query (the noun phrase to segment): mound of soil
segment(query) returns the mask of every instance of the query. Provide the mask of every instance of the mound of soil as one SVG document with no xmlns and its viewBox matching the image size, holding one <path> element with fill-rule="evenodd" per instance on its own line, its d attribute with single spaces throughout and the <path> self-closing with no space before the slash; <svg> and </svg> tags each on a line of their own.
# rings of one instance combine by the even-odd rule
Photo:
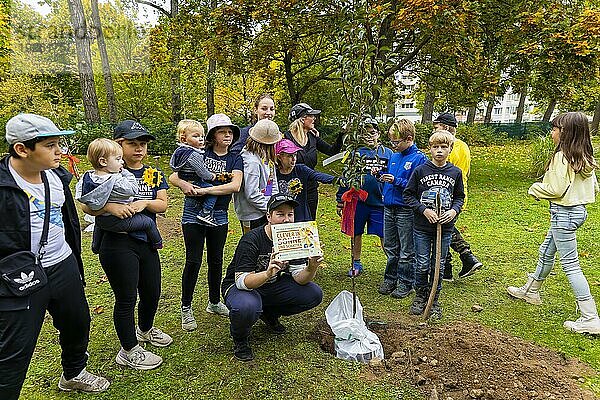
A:
<svg viewBox="0 0 600 400">
<path fill-rule="evenodd" d="M 385 324 L 367 321 L 369 328 L 378 335 L 384 348 L 385 360 L 371 360 L 366 372 L 368 380 L 391 374 L 397 378 L 390 381 L 409 381 L 419 388 L 426 398 L 450 400 L 477 399 L 529 400 L 534 399 L 596 399 L 593 393 L 580 387 L 586 376 L 594 375 L 595 371 L 585 364 L 575 359 L 569 359 L 557 352 L 488 328 L 475 323 L 457 321 L 449 325 L 429 326 L 414 320 L 404 322 L 392 322 Z M 316 337 L 324 351 L 335 354 L 332 332 L 324 319 L 316 328 Z"/>
</svg>

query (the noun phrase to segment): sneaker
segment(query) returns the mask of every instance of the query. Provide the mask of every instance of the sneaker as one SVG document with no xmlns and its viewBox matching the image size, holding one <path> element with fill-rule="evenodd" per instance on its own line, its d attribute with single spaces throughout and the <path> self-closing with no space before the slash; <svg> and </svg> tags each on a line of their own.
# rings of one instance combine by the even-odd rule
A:
<svg viewBox="0 0 600 400">
<path fill-rule="evenodd" d="M 443 275 L 442 280 L 445 282 L 454 282 L 454 279 L 452 275 Z"/>
<path fill-rule="evenodd" d="M 469 253 L 461 254 L 460 256 L 463 266 L 459 274 L 459 278 L 464 278 L 469 276 L 473 274 L 478 270 L 482 268 L 483 264 L 474 256 L 472 252 L 467 252 Z"/>
<path fill-rule="evenodd" d="M 90 373 L 84 368 L 77 376 L 69 380 L 65 380 L 64 374 L 59 378 L 58 389 L 65 391 L 71 391 L 76 390 L 86 392 L 103 392 L 110 386 L 110 382 L 106 378 Z"/>
<path fill-rule="evenodd" d="M 412 293 L 413 289 L 412 287 L 409 287 L 403 284 L 399 284 L 391 294 L 391 297 L 398 299 L 402 299 L 407 297 Z"/>
<path fill-rule="evenodd" d="M 139 370 L 150 370 L 158 367 L 162 364 L 163 360 L 161 357 L 151 352 L 146 350 L 139 345 L 137 345 L 129 351 L 125 351 L 122 347 L 116 357 L 116 363 L 123 366 L 127 366 Z"/>
<path fill-rule="evenodd" d="M 141 343 L 148 342 L 153 345 L 157 347 L 165 347 L 170 345 L 174 340 L 167 334 L 161 331 L 160 329 L 153 327 L 147 332 L 143 332 L 136 326 L 136 334 L 137 340 Z"/>
<path fill-rule="evenodd" d="M 181 325 L 183 330 L 188 331 L 192 331 L 196 329 L 197 328 L 197 324 L 195 319 L 193 315 L 193 312 L 190 306 L 186 307 L 182 305 L 181 312 Z"/>
<path fill-rule="evenodd" d="M 409 310 L 409 313 L 413 315 L 422 315 L 426 307 L 427 301 L 428 301 L 429 291 L 428 287 L 420 287 L 422 288 L 417 288 L 416 292 L 416 296 L 414 298 Z"/>
<path fill-rule="evenodd" d="M 221 302 L 214 304 L 210 302 L 209 302 L 206 309 L 206 312 L 223 316 L 229 316 L 229 309 Z"/>
<path fill-rule="evenodd" d="M 249 345 L 247 338 L 246 340 L 236 341 L 234 343 L 234 355 L 236 359 L 246 362 L 254 359 L 254 355 L 252 350 Z"/>
<path fill-rule="evenodd" d="M 378 293 L 382 294 L 383 295 L 388 295 L 392 293 L 396 287 L 396 284 L 393 282 L 387 281 L 385 279 L 378 289 Z"/>
<path fill-rule="evenodd" d="M 197 218 L 198 220 L 209 226 L 214 227 L 218 226 L 215 219 L 214 218 L 211 214 L 201 214 L 197 216 Z"/>
<path fill-rule="evenodd" d="M 364 268 L 360 260 L 354 260 L 353 262 L 353 266 L 348 272 L 348 277 L 358 276 L 359 275 L 363 273 Z"/>
<path fill-rule="evenodd" d="M 286 332 L 286 327 L 280 322 L 278 317 L 265 316 L 263 313 L 260 318 L 265 324 L 267 326 L 268 330 L 275 334 L 282 334 Z"/>
<path fill-rule="evenodd" d="M 435 319 L 441 319 L 443 315 L 441 306 L 438 301 L 434 301 L 434 302 L 431 309 L 430 318 Z"/>
</svg>

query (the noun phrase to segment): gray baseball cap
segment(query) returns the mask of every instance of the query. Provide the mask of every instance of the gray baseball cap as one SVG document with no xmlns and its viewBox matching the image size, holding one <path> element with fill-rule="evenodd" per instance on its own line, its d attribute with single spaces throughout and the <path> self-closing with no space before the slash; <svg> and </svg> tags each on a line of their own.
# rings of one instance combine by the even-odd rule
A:
<svg viewBox="0 0 600 400">
<path fill-rule="evenodd" d="M 23 113 L 11 118 L 6 125 L 6 133 L 5 137 L 10 146 L 18 142 L 22 142 L 41 137 L 49 137 L 75 134 L 75 130 L 60 130 L 50 119 L 36 114 Z"/>
</svg>

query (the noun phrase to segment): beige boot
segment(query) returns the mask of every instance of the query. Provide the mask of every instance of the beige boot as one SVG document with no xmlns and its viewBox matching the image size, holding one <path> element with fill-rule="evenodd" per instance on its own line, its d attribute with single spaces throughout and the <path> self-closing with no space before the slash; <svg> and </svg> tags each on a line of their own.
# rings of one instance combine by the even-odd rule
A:
<svg viewBox="0 0 600 400">
<path fill-rule="evenodd" d="M 578 306 L 582 316 L 575 321 L 564 321 L 564 327 L 572 332 L 581 333 L 600 334 L 600 319 L 598 315 L 596 305 L 594 299 L 593 298 L 583 301 L 577 301 Z"/>
<path fill-rule="evenodd" d="M 509 286 L 507 289 L 508 293 L 513 297 L 524 300 L 528 303 L 536 305 L 540 305 L 542 302 L 539 292 L 540 287 L 541 288 L 543 281 L 534 279 L 532 275 L 528 274 L 528 279 L 525 285 L 521 287 L 517 287 Z"/>
</svg>

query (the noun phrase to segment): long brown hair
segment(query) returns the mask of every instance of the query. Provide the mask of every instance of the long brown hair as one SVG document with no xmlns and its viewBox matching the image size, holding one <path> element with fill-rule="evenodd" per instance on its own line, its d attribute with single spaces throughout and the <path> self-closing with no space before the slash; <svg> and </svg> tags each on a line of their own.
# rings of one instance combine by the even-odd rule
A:
<svg viewBox="0 0 600 400">
<path fill-rule="evenodd" d="M 261 143 L 255 140 L 249 136 L 247 140 L 245 145 L 245 149 L 249 152 L 258 156 L 265 162 L 275 162 L 276 160 L 274 145 L 270 145 Z"/>
<path fill-rule="evenodd" d="M 258 108 L 261 101 L 266 98 L 269 99 L 274 102 L 274 100 L 271 94 L 267 93 L 263 93 L 256 98 L 252 112 L 251 122 L 255 124 L 258 120 L 258 117 L 256 111 Z"/>
<path fill-rule="evenodd" d="M 598 166 L 594 158 L 590 134 L 588 118 L 583 112 L 567 112 L 559 115 L 552 120 L 552 126 L 560 129 L 560 133 L 559 142 L 555 149 L 554 154 L 561 151 L 570 165 L 576 173 L 580 172 L 585 169 L 588 165 L 598 169 Z M 549 160 L 546 170 L 548 169 L 550 162 Z"/>
</svg>

